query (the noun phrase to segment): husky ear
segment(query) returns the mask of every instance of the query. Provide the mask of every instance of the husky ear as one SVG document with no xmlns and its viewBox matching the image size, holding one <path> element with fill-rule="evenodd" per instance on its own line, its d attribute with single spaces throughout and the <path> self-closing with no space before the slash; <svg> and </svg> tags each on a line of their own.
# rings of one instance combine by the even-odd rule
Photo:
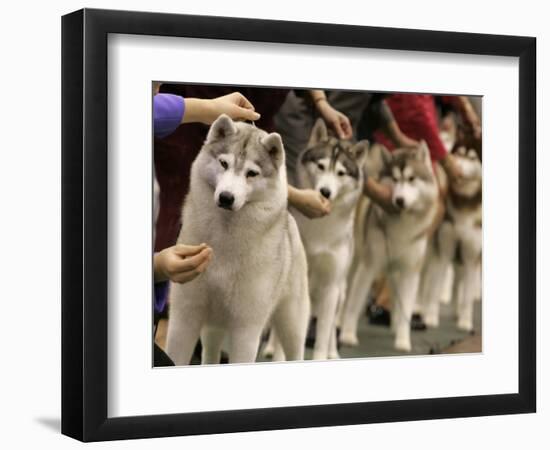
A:
<svg viewBox="0 0 550 450">
<path fill-rule="evenodd" d="M 322 141 L 328 140 L 328 133 L 326 125 L 322 118 L 318 118 L 313 127 L 311 132 L 309 141 L 308 146 L 310 147 L 315 145 Z"/>
<path fill-rule="evenodd" d="M 428 167 L 432 167 L 431 161 L 431 157 L 428 145 L 427 145 L 426 141 L 422 140 L 421 140 L 420 144 L 417 150 L 417 159 L 425 163 Z"/>
<path fill-rule="evenodd" d="M 213 122 L 209 130 L 206 141 L 209 142 L 219 140 L 236 133 L 237 129 L 234 123 L 230 117 L 225 114 L 222 114 Z"/>
<path fill-rule="evenodd" d="M 284 150 L 281 136 L 277 133 L 270 133 L 261 139 L 261 144 L 266 148 L 271 159 L 275 167 L 279 168 L 283 164 L 284 160 Z"/>
<path fill-rule="evenodd" d="M 355 159 L 359 167 L 362 167 L 368 153 L 369 147 L 369 140 L 362 140 L 353 145 L 351 149 L 351 154 Z"/>
</svg>

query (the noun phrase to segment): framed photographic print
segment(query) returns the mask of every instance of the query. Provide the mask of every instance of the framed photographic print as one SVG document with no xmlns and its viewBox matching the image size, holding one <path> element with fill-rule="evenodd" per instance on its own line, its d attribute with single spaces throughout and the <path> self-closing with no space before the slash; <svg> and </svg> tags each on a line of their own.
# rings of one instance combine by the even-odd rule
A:
<svg viewBox="0 0 550 450">
<path fill-rule="evenodd" d="M 536 390 L 536 268 L 535 38 L 341 25 L 83 9 L 62 19 L 62 256 L 62 433 L 84 441 L 92 441 L 535 412 Z"/>
</svg>

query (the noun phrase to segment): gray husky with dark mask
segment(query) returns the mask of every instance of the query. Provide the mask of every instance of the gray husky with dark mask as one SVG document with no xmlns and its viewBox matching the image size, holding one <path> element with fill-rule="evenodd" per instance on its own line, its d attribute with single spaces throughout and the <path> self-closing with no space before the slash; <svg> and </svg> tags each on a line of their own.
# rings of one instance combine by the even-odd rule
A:
<svg viewBox="0 0 550 450">
<path fill-rule="evenodd" d="M 312 311 L 317 320 L 316 339 L 313 357 L 317 359 L 338 358 L 336 339 L 337 312 L 345 298 L 347 274 L 353 253 L 353 228 L 356 206 L 363 189 L 363 162 L 368 150 L 368 141 L 353 142 L 341 140 L 328 134 L 324 121 L 320 118 L 313 127 L 308 145 L 300 155 L 296 172 L 298 188 L 315 189 L 331 201 L 331 213 L 323 218 L 312 220 L 293 210 L 293 214 L 298 224 L 308 259 L 310 296 L 312 300 Z"/>
<path fill-rule="evenodd" d="M 435 217 L 438 188 L 433 170 L 427 145 L 423 141 L 418 149 L 402 149 L 389 153 L 385 148 L 377 146 L 377 155 L 381 157 L 381 169 L 380 182 L 392 187 L 393 194 L 392 200 L 397 212 L 389 213 L 373 203 L 368 209 L 363 228 L 356 231 L 362 234 L 362 247 L 357 249 L 359 254 L 351 279 L 351 283 L 342 319 L 342 332 L 340 338 L 341 344 L 353 346 L 358 344 L 357 326 L 361 313 L 364 309 L 368 293 L 375 278 L 383 274 L 387 275 L 392 293 L 392 325 L 395 335 L 395 348 L 402 351 L 411 351 L 410 330 L 410 321 L 416 300 L 422 266 L 425 256 L 428 238 L 427 232 Z"/>
<path fill-rule="evenodd" d="M 249 124 L 234 122 L 223 114 L 212 124 L 205 142 L 192 167 L 190 191 L 183 206 L 182 228 L 177 242 L 189 244 L 207 243 L 213 250 L 213 259 L 206 271 L 192 282 L 171 285 L 167 351 L 176 364 L 189 364 L 199 334 L 203 345 L 202 360 L 204 364 L 219 363 L 221 346 L 225 335 L 229 336 L 229 362 L 253 362 L 256 358 L 262 332 L 270 322 L 279 337 L 285 357 L 290 360 L 303 359 L 306 332 L 310 306 L 307 281 L 307 262 L 297 226 L 287 207 L 288 190 L 282 140 L 276 132 L 269 134 Z"/>
</svg>

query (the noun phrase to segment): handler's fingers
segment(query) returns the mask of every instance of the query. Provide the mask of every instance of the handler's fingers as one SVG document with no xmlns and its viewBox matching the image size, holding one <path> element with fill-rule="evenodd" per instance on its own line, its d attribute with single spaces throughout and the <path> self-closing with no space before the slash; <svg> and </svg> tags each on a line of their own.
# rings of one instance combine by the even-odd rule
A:
<svg viewBox="0 0 550 450">
<path fill-rule="evenodd" d="M 172 279 L 174 281 L 181 284 L 191 281 L 206 270 L 211 260 L 211 255 L 198 266 L 192 270 L 180 273 Z"/>
<path fill-rule="evenodd" d="M 323 197 L 321 199 L 321 204 L 325 213 L 325 215 L 329 214 L 331 210 L 331 204 L 329 200 Z"/>
<path fill-rule="evenodd" d="M 341 122 L 342 135 L 341 136 L 342 139 L 350 139 L 352 136 L 352 129 L 351 124 L 349 120 L 346 116 L 341 116 L 340 120 Z"/>
<path fill-rule="evenodd" d="M 247 109 L 243 107 L 236 106 L 235 109 L 235 119 L 247 120 L 252 121 L 258 121 L 261 116 L 260 114 L 255 111 L 251 109 Z"/>
<path fill-rule="evenodd" d="M 203 273 L 206 269 L 210 263 L 212 259 L 212 254 L 210 254 L 208 258 L 200 265 L 194 270 L 199 273 Z"/>
<path fill-rule="evenodd" d="M 241 107 L 252 110 L 255 110 L 255 108 L 249 100 L 243 95 L 239 92 L 236 92 L 232 94 L 236 100 L 236 104 Z"/>
<path fill-rule="evenodd" d="M 209 258 L 212 253 L 211 249 L 208 248 L 203 250 L 199 253 L 195 255 L 182 259 L 178 261 L 174 264 L 174 272 L 182 272 L 191 271 L 195 269 L 200 266 L 203 262 Z"/>
<path fill-rule="evenodd" d="M 344 134 L 345 134 L 340 121 L 338 117 L 337 119 L 332 122 L 332 126 L 334 130 L 340 139 L 344 139 Z"/>
<path fill-rule="evenodd" d="M 194 245 L 176 244 L 173 248 L 175 253 L 180 256 L 185 257 L 194 255 L 207 248 L 207 244 L 203 243 L 199 245 Z"/>
</svg>

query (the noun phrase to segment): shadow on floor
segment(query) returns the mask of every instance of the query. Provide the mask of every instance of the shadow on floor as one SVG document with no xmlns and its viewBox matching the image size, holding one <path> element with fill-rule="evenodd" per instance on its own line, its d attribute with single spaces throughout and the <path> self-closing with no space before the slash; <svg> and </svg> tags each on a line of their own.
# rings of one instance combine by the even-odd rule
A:
<svg viewBox="0 0 550 450">
<path fill-rule="evenodd" d="M 35 422 L 39 423 L 40 424 L 54 432 L 59 433 L 61 432 L 61 419 L 58 417 L 38 417 L 40 418 L 35 418 Z"/>
</svg>

